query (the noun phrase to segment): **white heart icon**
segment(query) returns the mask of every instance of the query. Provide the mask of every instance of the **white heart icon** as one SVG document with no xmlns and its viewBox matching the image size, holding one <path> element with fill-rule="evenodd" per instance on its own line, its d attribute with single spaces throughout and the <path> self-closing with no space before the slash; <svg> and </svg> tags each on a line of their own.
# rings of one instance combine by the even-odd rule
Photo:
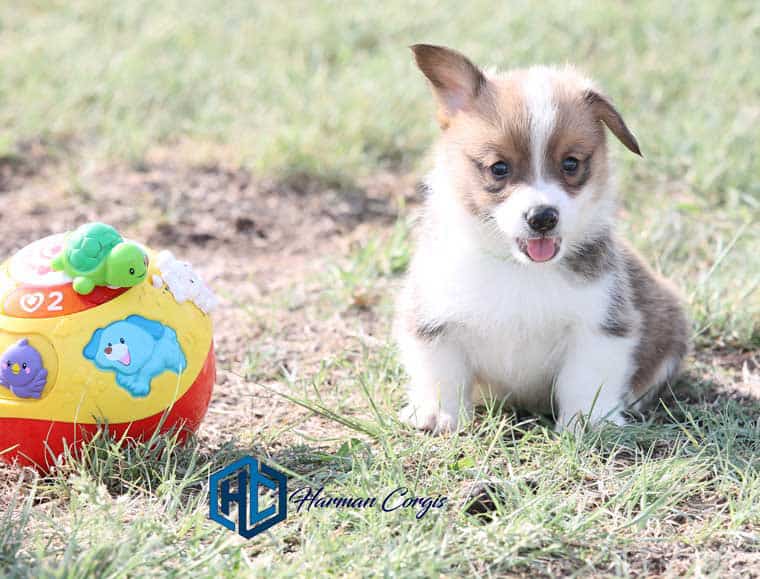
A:
<svg viewBox="0 0 760 579">
<path fill-rule="evenodd" d="M 23 310 L 29 313 L 33 313 L 41 307 L 44 301 L 44 294 L 40 292 L 36 292 L 23 295 L 20 300 L 20 305 Z"/>
</svg>

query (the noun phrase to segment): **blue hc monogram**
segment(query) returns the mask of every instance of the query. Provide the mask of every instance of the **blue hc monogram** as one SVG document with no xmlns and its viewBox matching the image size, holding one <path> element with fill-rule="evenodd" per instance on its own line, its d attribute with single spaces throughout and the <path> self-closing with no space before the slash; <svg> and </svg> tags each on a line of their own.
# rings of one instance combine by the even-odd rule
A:
<svg viewBox="0 0 760 579">
<path fill-rule="evenodd" d="M 268 529 L 287 517 L 287 476 L 250 456 L 245 456 L 211 475 L 209 497 L 210 509 L 209 518 L 233 531 L 237 531 L 242 537 L 249 539 Z M 276 491 L 277 499 L 273 505 L 259 512 L 259 498 L 258 491 L 260 486 Z M 236 521 L 230 517 L 233 502 L 238 505 Z"/>
</svg>

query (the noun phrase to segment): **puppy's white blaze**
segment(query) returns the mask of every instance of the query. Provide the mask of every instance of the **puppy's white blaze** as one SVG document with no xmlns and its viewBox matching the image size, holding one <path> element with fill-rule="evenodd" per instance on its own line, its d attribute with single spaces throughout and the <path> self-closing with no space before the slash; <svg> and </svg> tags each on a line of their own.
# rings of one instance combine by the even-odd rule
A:
<svg viewBox="0 0 760 579">
<path fill-rule="evenodd" d="M 551 69 L 544 67 L 534 67 L 529 69 L 523 87 L 523 93 L 530 119 L 531 147 L 532 166 L 536 179 L 540 179 L 543 173 L 544 156 L 549 138 L 555 128 L 557 108 L 553 98 L 553 89 L 551 81 Z"/>
</svg>

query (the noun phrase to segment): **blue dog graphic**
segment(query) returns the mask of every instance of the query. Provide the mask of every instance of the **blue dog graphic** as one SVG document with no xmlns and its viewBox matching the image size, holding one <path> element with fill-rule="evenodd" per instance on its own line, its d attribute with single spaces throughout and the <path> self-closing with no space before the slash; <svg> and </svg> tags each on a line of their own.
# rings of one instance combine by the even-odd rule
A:
<svg viewBox="0 0 760 579">
<path fill-rule="evenodd" d="M 115 372 L 117 384 L 136 397 L 144 397 L 149 394 L 152 379 L 167 370 L 180 374 L 187 367 L 186 359 L 173 329 L 157 321 L 151 320 L 138 315 L 130 315 L 126 319 L 114 322 L 103 328 L 97 329 L 82 354 L 94 363 L 97 368 Z"/>
</svg>

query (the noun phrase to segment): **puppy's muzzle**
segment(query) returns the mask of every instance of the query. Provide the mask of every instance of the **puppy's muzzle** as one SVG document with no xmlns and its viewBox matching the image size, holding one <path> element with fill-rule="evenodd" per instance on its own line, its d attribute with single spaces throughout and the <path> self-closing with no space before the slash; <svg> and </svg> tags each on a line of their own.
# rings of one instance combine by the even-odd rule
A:
<svg viewBox="0 0 760 579">
<path fill-rule="evenodd" d="M 525 218 L 531 230 L 537 233 L 544 234 L 555 228 L 559 221 L 559 213 L 557 209 L 551 206 L 542 205 L 531 208 L 526 214 Z"/>
</svg>

